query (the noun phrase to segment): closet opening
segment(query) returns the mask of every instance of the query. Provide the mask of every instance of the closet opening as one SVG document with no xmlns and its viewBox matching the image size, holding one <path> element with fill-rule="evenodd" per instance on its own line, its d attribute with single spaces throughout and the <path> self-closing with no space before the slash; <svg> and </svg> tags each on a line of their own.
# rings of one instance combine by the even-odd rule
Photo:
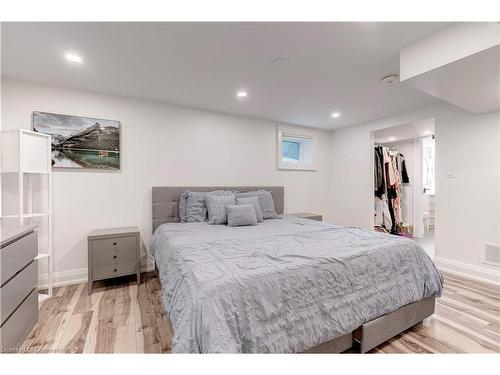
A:
<svg viewBox="0 0 500 375">
<path fill-rule="evenodd" d="M 435 209 L 435 122 L 434 117 L 389 128 L 381 129 L 373 132 L 372 137 L 374 141 L 373 148 L 374 196 L 374 229 L 380 232 L 411 238 L 419 243 L 430 256 L 434 257 Z"/>
</svg>

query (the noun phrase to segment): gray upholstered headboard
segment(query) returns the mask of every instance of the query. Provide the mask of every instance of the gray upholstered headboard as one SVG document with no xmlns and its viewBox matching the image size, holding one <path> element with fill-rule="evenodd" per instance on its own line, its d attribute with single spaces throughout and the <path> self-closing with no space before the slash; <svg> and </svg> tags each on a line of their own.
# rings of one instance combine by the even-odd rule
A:
<svg viewBox="0 0 500 375">
<path fill-rule="evenodd" d="M 164 223 L 180 222 L 179 211 L 179 202 L 180 194 L 185 190 L 207 192 L 205 191 L 224 190 L 231 190 L 244 191 L 257 190 L 261 189 L 270 191 L 272 193 L 276 212 L 283 215 L 284 209 L 284 186 L 245 186 L 247 187 L 234 186 L 174 186 L 152 187 L 152 230 L 155 231 L 157 227 Z"/>
</svg>

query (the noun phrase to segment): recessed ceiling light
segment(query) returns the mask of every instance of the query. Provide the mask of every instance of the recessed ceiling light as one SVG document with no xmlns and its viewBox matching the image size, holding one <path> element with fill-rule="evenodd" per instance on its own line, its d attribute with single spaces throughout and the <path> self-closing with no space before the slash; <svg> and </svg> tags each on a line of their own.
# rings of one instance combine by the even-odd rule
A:
<svg viewBox="0 0 500 375">
<path fill-rule="evenodd" d="M 66 59 L 67 60 L 74 63 L 82 63 L 83 61 L 82 57 L 74 53 L 65 53 L 65 55 L 64 55 Z"/>
<path fill-rule="evenodd" d="M 391 74 L 386 76 L 382 79 L 382 83 L 385 85 L 393 85 L 397 83 L 399 83 L 399 75 L 395 74 Z"/>
<path fill-rule="evenodd" d="M 389 136 L 388 141 L 394 141 L 397 139 L 394 137 L 390 137 Z"/>
<path fill-rule="evenodd" d="M 248 93 L 245 91 L 243 90 L 241 90 L 236 93 L 238 94 L 236 94 L 239 99 L 243 99 L 248 97 Z"/>
<path fill-rule="evenodd" d="M 425 135 L 430 135 L 431 133 L 431 131 L 430 130 L 426 130 L 422 133 Z"/>
<path fill-rule="evenodd" d="M 333 112 L 331 115 L 332 118 L 336 118 L 340 117 L 340 113 L 338 112 Z"/>
</svg>

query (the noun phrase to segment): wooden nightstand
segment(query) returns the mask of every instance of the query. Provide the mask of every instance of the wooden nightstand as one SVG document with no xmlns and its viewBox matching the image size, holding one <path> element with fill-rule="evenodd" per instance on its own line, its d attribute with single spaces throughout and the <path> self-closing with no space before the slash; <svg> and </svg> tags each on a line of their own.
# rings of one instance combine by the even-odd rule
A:
<svg viewBox="0 0 500 375">
<path fill-rule="evenodd" d="M 311 220 L 322 221 L 323 217 L 322 215 L 310 213 L 292 213 L 291 215 L 301 218 L 309 219 Z"/>
<path fill-rule="evenodd" d="M 137 274 L 137 281 L 140 285 L 140 232 L 138 227 L 124 227 L 119 228 L 96 230 L 91 231 L 88 235 L 88 293 L 92 294 L 92 286 L 94 281 L 106 279 L 133 274 Z"/>
</svg>

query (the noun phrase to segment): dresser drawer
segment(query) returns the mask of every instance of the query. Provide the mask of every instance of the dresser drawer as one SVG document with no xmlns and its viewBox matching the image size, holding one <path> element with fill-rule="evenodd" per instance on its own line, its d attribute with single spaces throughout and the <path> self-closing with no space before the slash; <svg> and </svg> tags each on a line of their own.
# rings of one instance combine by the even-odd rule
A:
<svg viewBox="0 0 500 375">
<path fill-rule="evenodd" d="M 126 275 L 136 273 L 138 269 L 139 265 L 139 259 L 131 261 L 122 263 L 108 265 L 96 266 L 92 267 L 92 279 L 95 280 L 104 279 L 112 277 Z"/>
<path fill-rule="evenodd" d="M 38 279 L 38 265 L 35 259 L 29 266 L 25 268 L 14 277 L 0 289 L 0 312 L 1 322 L 2 324 L 19 305 L 24 299 L 36 286 Z"/>
<path fill-rule="evenodd" d="M 4 247 L 0 250 L 1 254 L 1 260 L 0 285 L 2 285 L 17 272 L 31 262 L 38 254 L 38 243 L 37 232 L 33 232 Z"/>
<path fill-rule="evenodd" d="M 92 266 L 97 266 L 115 264 L 134 260 L 138 259 L 137 248 L 133 247 L 134 248 L 128 248 L 117 250 L 112 249 L 105 251 L 99 251 L 91 253 L 91 260 Z"/>
<path fill-rule="evenodd" d="M 10 317 L 3 324 L 0 329 L 1 344 L 0 342 L 1 351 L 6 351 L 10 352 L 14 349 L 18 349 L 28 335 L 38 319 L 38 294 L 37 289 L 34 289 L 24 301 Z"/>
<path fill-rule="evenodd" d="M 136 234 L 130 236 L 124 236 L 108 238 L 98 239 L 93 239 L 89 240 L 90 244 L 91 251 L 100 251 L 113 250 L 119 248 L 138 247 L 137 238 Z"/>
</svg>

